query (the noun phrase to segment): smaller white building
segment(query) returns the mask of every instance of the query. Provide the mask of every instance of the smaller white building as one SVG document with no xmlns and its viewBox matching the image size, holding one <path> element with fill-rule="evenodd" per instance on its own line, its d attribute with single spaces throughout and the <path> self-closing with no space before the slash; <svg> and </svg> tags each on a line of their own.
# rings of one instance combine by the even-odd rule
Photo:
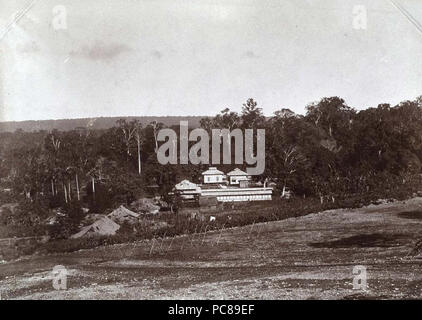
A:
<svg viewBox="0 0 422 320">
<path fill-rule="evenodd" d="M 184 180 L 179 183 L 175 185 L 175 189 L 178 190 L 182 191 L 191 190 L 198 190 L 198 188 L 197 184 L 193 183 L 188 180 Z"/>
<path fill-rule="evenodd" d="M 236 168 L 227 174 L 229 181 L 230 185 L 239 185 L 240 183 L 240 181 L 250 181 L 251 177 L 250 175 L 249 175 L 245 172 L 237 168 Z"/>
<path fill-rule="evenodd" d="M 203 178 L 203 182 L 204 184 L 217 183 L 221 183 L 226 181 L 226 177 L 224 173 L 221 171 L 220 171 L 215 167 L 208 167 L 210 168 L 202 173 Z"/>
<path fill-rule="evenodd" d="M 201 193 L 201 189 L 197 184 L 193 183 L 188 180 L 184 180 L 177 184 L 175 186 L 175 190 L 181 192 L 181 197 L 184 199 L 193 199 L 198 195 Z"/>
</svg>

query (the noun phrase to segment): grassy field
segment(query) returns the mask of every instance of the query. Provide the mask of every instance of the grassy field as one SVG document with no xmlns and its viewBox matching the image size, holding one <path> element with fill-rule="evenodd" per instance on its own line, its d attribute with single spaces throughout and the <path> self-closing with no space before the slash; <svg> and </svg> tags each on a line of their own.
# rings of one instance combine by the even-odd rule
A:
<svg viewBox="0 0 422 320">
<path fill-rule="evenodd" d="M 422 298 L 422 259 L 408 255 L 417 240 L 422 238 L 422 197 L 409 200 L 356 209 L 331 210 L 276 222 L 258 223 L 247 226 L 164 239 L 148 240 L 65 253 L 54 253 L 42 256 L 32 256 L 0 264 L 0 291 L 2 299 L 242 299 L 309 299 Z M 52 268 L 57 265 L 63 265 L 68 269 L 67 290 L 57 291 L 52 286 Z M 367 267 L 367 290 L 353 290 L 353 268 L 356 264 Z"/>
</svg>

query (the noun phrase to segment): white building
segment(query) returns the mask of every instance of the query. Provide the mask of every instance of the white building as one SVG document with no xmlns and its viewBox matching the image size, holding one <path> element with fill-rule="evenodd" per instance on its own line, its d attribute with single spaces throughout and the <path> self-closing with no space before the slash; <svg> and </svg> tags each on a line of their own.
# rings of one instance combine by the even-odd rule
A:
<svg viewBox="0 0 422 320">
<path fill-rule="evenodd" d="M 227 176 L 229 180 L 230 185 L 239 185 L 240 183 L 240 181 L 249 181 L 251 178 L 247 173 L 237 168 L 235 168 L 235 169 L 228 173 Z"/>
<path fill-rule="evenodd" d="M 226 177 L 224 173 L 221 171 L 217 170 L 217 168 L 215 167 L 210 167 L 210 168 L 202 173 L 203 177 L 203 183 L 205 184 L 218 183 L 222 183 L 226 181 Z"/>
<path fill-rule="evenodd" d="M 216 197 L 218 202 L 233 202 L 252 201 L 256 201 L 271 200 L 273 188 L 227 188 L 223 189 L 201 189 L 201 196 L 206 197 Z"/>
<path fill-rule="evenodd" d="M 179 183 L 175 185 L 175 189 L 177 190 L 184 191 L 188 190 L 193 191 L 200 190 L 200 188 L 198 188 L 198 185 L 189 181 L 190 180 L 184 180 Z"/>
<path fill-rule="evenodd" d="M 272 199 L 273 188 L 265 186 L 261 187 L 248 187 L 246 182 L 251 181 L 251 176 L 237 168 L 227 174 L 230 179 L 228 187 L 225 183 L 227 183 L 226 175 L 215 167 L 210 167 L 208 170 L 202 173 L 204 185 L 198 185 L 187 180 L 181 182 L 175 186 L 175 189 L 180 192 L 182 198 L 186 200 L 193 200 L 197 198 L 214 198 L 219 202 L 257 201 L 270 200 Z"/>
<path fill-rule="evenodd" d="M 184 180 L 179 183 L 175 185 L 175 190 L 179 191 L 181 194 L 182 199 L 193 199 L 198 195 L 201 193 L 201 189 L 198 185 L 187 180 Z"/>
</svg>

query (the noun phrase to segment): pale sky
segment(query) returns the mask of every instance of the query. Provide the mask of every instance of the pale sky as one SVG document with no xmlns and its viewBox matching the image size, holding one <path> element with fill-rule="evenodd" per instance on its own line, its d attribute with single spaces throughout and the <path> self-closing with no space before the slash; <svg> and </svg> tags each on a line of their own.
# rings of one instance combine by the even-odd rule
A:
<svg viewBox="0 0 422 320">
<path fill-rule="evenodd" d="M 303 114 L 307 104 L 323 97 L 336 95 L 344 98 L 349 105 L 358 109 L 376 106 L 380 103 L 396 103 L 422 95 L 422 31 L 392 4 L 391 0 L 97 0 L 0 0 L 0 121 L 74 118 L 108 116 L 177 115 L 213 115 L 225 108 L 240 111 L 243 102 L 250 97 L 254 98 L 267 116 L 282 108 L 289 108 Z M 422 25 L 422 0 L 393 0 L 410 13 Z M 367 29 L 353 28 L 360 4 L 367 10 Z M 66 13 L 66 29 L 56 28 L 63 25 L 63 12 Z M 19 19 L 15 24 L 11 24 L 16 14 Z"/>
</svg>

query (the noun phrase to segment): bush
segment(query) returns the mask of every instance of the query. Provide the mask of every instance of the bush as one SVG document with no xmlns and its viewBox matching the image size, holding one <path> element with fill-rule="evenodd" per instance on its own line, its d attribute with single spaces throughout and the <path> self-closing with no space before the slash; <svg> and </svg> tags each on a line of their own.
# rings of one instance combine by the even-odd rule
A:
<svg viewBox="0 0 422 320">
<path fill-rule="evenodd" d="M 58 216 L 57 222 L 50 226 L 49 231 L 49 235 L 54 239 L 62 239 L 70 237 L 73 234 L 77 232 L 80 225 L 82 221 L 85 216 L 85 214 L 82 209 L 81 204 L 77 201 L 72 201 L 63 207 L 63 215 Z"/>
<path fill-rule="evenodd" d="M 12 214 L 10 211 L 6 218 L 8 221 L 4 221 L 9 225 L 14 225 L 26 227 L 34 227 L 42 225 L 44 221 L 49 215 L 49 211 L 48 207 L 44 202 L 39 200 L 35 201 L 25 200 L 19 204 Z"/>
<path fill-rule="evenodd" d="M 87 194 L 84 198 L 84 201 L 88 203 L 88 208 L 91 213 L 100 213 L 105 211 L 113 206 L 113 194 L 108 190 L 106 185 L 102 183 L 95 183 L 95 195 L 92 191 L 92 186 L 88 183 L 86 186 L 86 190 Z"/>
</svg>

